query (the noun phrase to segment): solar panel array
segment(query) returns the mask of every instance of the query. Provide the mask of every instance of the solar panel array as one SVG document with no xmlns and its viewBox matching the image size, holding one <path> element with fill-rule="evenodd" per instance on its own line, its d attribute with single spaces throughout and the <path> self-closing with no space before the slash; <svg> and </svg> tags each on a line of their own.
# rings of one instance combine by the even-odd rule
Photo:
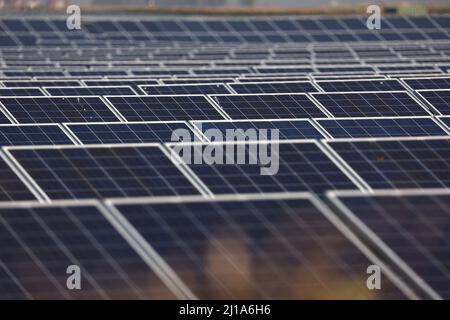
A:
<svg viewBox="0 0 450 320">
<path fill-rule="evenodd" d="M 313 299 L 328 298 L 373 299 L 450 298 L 450 264 L 447 258 L 450 174 L 450 16 L 383 16 L 381 30 L 367 30 L 364 16 L 269 17 L 166 17 L 84 16 L 81 31 L 67 31 L 66 21 L 55 16 L 8 16 L 0 21 L 0 299 L 172 298 Z M 67 290 L 67 266 L 80 267 L 84 290 Z M 367 289 L 367 268 L 374 264 L 382 270 L 382 290 Z"/>
</svg>

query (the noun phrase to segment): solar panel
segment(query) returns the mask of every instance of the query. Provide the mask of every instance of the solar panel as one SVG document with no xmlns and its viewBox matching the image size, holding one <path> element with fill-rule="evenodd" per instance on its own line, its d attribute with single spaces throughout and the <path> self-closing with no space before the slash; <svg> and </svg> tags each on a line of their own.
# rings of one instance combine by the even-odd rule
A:
<svg viewBox="0 0 450 320">
<path fill-rule="evenodd" d="M 436 89 L 430 90 L 421 90 L 417 91 L 420 95 L 441 114 L 444 115 L 450 115 L 450 103 L 449 105 L 450 97 L 450 90 L 441 89 L 443 90 Z"/>
<path fill-rule="evenodd" d="M 92 201 L 66 202 L 62 204 L 44 204 L 34 203 L 4 204 L 0 205 L 0 230 L 2 246 L 0 254 L 0 299 L 124 299 L 175 298 L 175 296 L 141 258 L 123 235 L 114 228 L 99 205 Z M 68 266 L 79 266 L 82 277 L 82 290 L 68 290 L 66 286 Z"/>
<path fill-rule="evenodd" d="M 392 79 L 386 80 L 382 79 L 378 80 L 371 80 L 360 79 L 356 80 L 347 80 L 325 81 L 315 81 L 321 87 L 323 91 L 328 92 L 341 92 L 364 91 L 400 91 L 405 89 L 399 81 Z"/>
<path fill-rule="evenodd" d="M 402 79 L 403 83 L 404 82 L 410 87 L 414 90 L 427 89 L 450 89 L 450 77 L 432 77 L 428 78 L 416 78 Z"/>
<path fill-rule="evenodd" d="M 233 119 L 277 119 L 302 118 L 323 117 L 327 115 L 312 101 L 304 94 L 241 94 L 239 95 L 212 95 L 211 98 Z"/>
<path fill-rule="evenodd" d="M 444 188 L 450 186 L 450 138 L 423 138 L 419 139 L 409 138 L 384 139 L 332 141 L 327 142 L 335 151 L 367 184 L 372 189 L 394 188 L 398 189 L 411 188 Z"/>
<path fill-rule="evenodd" d="M 24 88 L 0 88 L 0 96 L 45 96 L 44 92 L 39 88 L 35 87 L 26 87 Z"/>
<path fill-rule="evenodd" d="M 0 125 L 0 146 L 39 145 L 50 145 L 73 144 L 75 143 L 66 134 L 59 125 L 53 124 L 27 125 L 20 125 L 9 124 L 5 125 Z"/>
<path fill-rule="evenodd" d="M 355 193 L 339 193 L 331 195 L 331 199 L 354 224 L 358 227 L 358 231 L 368 237 L 382 250 L 389 249 L 388 256 L 392 263 L 396 264 L 413 281 L 430 297 L 448 299 L 450 295 L 449 285 L 450 279 L 448 271 L 450 267 L 447 256 L 449 237 L 447 227 L 449 223 L 450 201 L 450 193 L 444 188 L 430 191 L 420 190 L 402 191 L 394 193 L 390 191 L 378 191 L 371 195 Z"/>
<path fill-rule="evenodd" d="M 373 264 L 366 256 L 368 249 L 355 244 L 347 229 L 337 222 L 332 213 L 316 200 L 304 194 L 298 194 L 294 196 L 278 194 L 240 198 L 218 196 L 214 201 L 197 198 L 168 202 L 142 200 L 137 202 L 129 201 L 113 201 L 114 206 L 140 234 L 154 250 L 160 254 L 193 292 L 195 296 L 201 299 L 290 299 L 349 298 L 353 299 L 404 298 L 403 294 L 386 276 L 382 290 L 368 290 L 361 274 L 365 274 L 365 266 Z"/>
<path fill-rule="evenodd" d="M 175 130 L 184 130 L 190 132 L 192 136 L 191 140 L 194 140 L 194 133 L 185 122 L 177 121 L 179 122 L 148 122 L 112 123 L 66 124 L 67 128 L 74 134 L 81 143 L 86 144 L 105 144 L 128 143 L 146 143 L 171 142 L 182 141 L 181 137 L 176 134 Z M 197 139 L 202 139 L 198 135 Z"/>
<path fill-rule="evenodd" d="M 227 130 L 242 130 L 240 136 L 235 140 L 246 138 L 248 139 L 263 140 L 271 138 L 270 130 L 278 130 L 279 138 L 281 140 L 296 139 L 319 139 L 325 137 L 313 125 L 309 120 L 254 120 L 250 121 L 244 120 L 223 120 L 219 121 L 192 121 L 192 124 L 205 134 L 206 131 L 210 129 L 219 129 L 223 136 L 226 136 Z M 256 136 L 251 135 L 255 132 Z"/>
<path fill-rule="evenodd" d="M 178 95 L 201 94 L 229 94 L 230 92 L 225 86 L 224 84 L 216 83 L 209 84 L 195 84 L 173 85 L 143 85 L 138 87 L 146 94 L 149 95 Z"/>
<path fill-rule="evenodd" d="M 209 102 L 205 96 L 199 95 L 188 95 L 184 96 L 181 95 L 177 96 L 134 96 L 106 97 L 107 100 L 114 105 L 119 112 L 129 121 L 169 121 L 192 120 L 210 120 L 223 119 L 223 117 L 213 105 Z"/>
<path fill-rule="evenodd" d="M 154 79 L 110 79 L 106 80 L 102 79 L 94 79 L 90 80 L 83 80 L 83 82 L 86 86 L 90 87 L 97 86 L 130 86 L 137 91 L 139 91 L 138 86 L 141 85 L 149 85 L 158 84 L 158 81 Z"/>
<path fill-rule="evenodd" d="M 316 92 L 318 91 L 311 82 L 294 81 L 290 82 L 286 81 L 284 82 L 274 82 L 236 83 L 229 83 L 229 85 L 235 92 L 240 94 L 247 93 L 254 93 L 252 94 L 261 93 L 297 93 Z"/>
<path fill-rule="evenodd" d="M 117 117 L 99 97 L 28 97 L 0 98 L 0 102 L 19 123 L 28 123 L 83 122 L 97 122 L 120 121 Z"/>
<path fill-rule="evenodd" d="M 68 147 L 52 147 L 16 148 L 12 147 L 9 151 L 16 160 L 27 172 L 51 200 L 63 199 L 73 199 L 151 196 L 199 194 L 198 191 L 157 145 L 136 146 L 132 145 L 104 145 L 100 146 Z"/>
<path fill-rule="evenodd" d="M 429 136 L 449 135 L 430 117 L 414 117 L 402 118 L 397 117 L 393 118 L 356 118 L 334 119 L 314 119 L 334 138 L 353 138 L 376 137 Z"/>
<path fill-rule="evenodd" d="M 234 79 L 232 78 L 226 78 L 218 77 L 220 78 L 213 77 L 215 78 L 187 78 L 167 79 L 161 79 L 161 82 L 168 85 L 183 84 L 197 84 L 216 83 L 229 83 L 234 81 Z"/>
<path fill-rule="evenodd" d="M 52 96 L 92 96 L 115 95 L 134 95 L 137 93 L 129 86 L 91 86 L 87 87 L 44 87 L 44 90 L 48 92 Z"/>
<path fill-rule="evenodd" d="M 350 93 L 334 93 L 330 94 L 324 93 L 312 93 L 313 97 L 335 117 L 373 117 L 382 116 L 386 117 L 401 116 L 428 116 L 431 114 L 423 107 L 410 95 L 406 92 L 354 92 Z"/>
<path fill-rule="evenodd" d="M 9 88 L 22 87 L 36 87 L 67 86 L 79 86 L 81 85 L 79 81 L 77 80 L 25 80 L 27 81 L 21 80 L 13 80 L 15 81 L 7 80 L 2 80 L 1 82 L 4 86 Z"/>
<path fill-rule="evenodd" d="M 5 158 L 2 152 L 0 155 L 0 201 L 11 201 L 32 200 L 36 200 L 36 196 L 33 191 L 30 190 L 18 176 L 12 168 L 5 159 Z"/>
<path fill-rule="evenodd" d="M 250 142 L 246 144 L 228 144 L 230 149 L 234 150 L 234 154 L 223 149 L 228 145 L 218 144 L 223 152 L 221 163 L 209 165 L 204 162 L 199 164 L 190 158 L 188 164 L 191 169 L 205 184 L 214 194 L 247 193 L 274 192 L 309 191 L 320 193 L 332 189 L 356 189 L 357 187 L 352 181 L 324 152 L 316 143 L 306 140 L 300 142 L 281 142 L 277 144 L 275 140 L 268 144 L 263 142 Z M 276 174 L 261 175 L 262 164 L 253 164 L 249 162 L 261 159 L 253 159 L 254 155 L 248 147 L 253 146 L 259 149 L 270 150 L 272 156 L 267 162 L 268 170 L 279 168 Z M 201 149 L 194 144 L 191 148 L 191 158 L 200 152 L 206 153 L 205 149 L 207 145 L 203 145 Z M 240 158 L 247 159 L 246 164 L 238 164 L 236 160 Z M 280 150 L 273 149 L 273 145 Z"/>
</svg>

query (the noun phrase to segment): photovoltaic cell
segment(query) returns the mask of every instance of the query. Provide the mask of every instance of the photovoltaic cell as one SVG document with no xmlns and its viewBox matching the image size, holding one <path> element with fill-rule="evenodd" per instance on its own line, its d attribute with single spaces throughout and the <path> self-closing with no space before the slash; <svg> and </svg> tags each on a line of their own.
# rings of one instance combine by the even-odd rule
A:
<svg viewBox="0 0 450 320">
<path fill-rule="evenodd" d="M 76 204 L 60 205 L 42 205 L 38 204 L 18 205 L 3 205 L 0 210 L 0 299 L 131 299 L 176 298 L 127 242 L 108 221 L 95 204 L 81 203 Z M 66 286 L 67 276 L 66 269 L 71 265 L 79 265 L 82 276 L 82 290 L 68 290 Z"/>
<path fill-rule="evenodd" d="M 430 118 L 413 117 L 409 118 L 373 118 L 341 119 L 315 119 L 333 138 L 353 138 L 376 137 L 390 137 L 413 136 L 430 136 L 447 135 L 447 133 L 435 122 Z"/>
<path fill-rule="evenodd" d="M 264 95 L 211 95 L 212 99 L 233 119 L 280 119 L 301 118 L 326 117 L 319 107 L 312 102 L 306 95 L 302 94 L 282 95 L 262 94 Z"/>
<path fill-rule="evenodd" d="M 127 143 L 175 142 L 180 141 L 179 139 L 173 140 L 171 139 L 178 137 L 175 131 L 178 130 L 184 130 L 190 132 L 192 142 L 194 139 L 194 134 L 185 122 L 171 122 L 167 123 L 161 122 L 147 123 L 108 123 L 86 124 L 67 124 L 67 126 L 83 144 L 104 144 Z"/>
<path fill-rule="evenodd" d="M 415 100 L 405 92 L 365 92 L 361 93 L 355 92 L 350 93 L 334 93 L 330 94 L 324 93 L 317 93 L 313 95 L 319 102 L 323 106 L 335 117 L 372 117 L 415 116 L 429 116 L 430 114 Z"/>
<path fill-rule="evenodd" d="M 0 102 L 14 117 L 20 123 L 44 123 L 83 122 L 99 122 L 103 121 L 107 122 L 120 121 L 99 97 L 18 97 L 10 98 L 0 98 Z"/>
<path fill-rule="evenodd" d="M 96 96 L 103 95 L 136 95 L 135 91 L 129 86 L 118 86 L 112 87 L 100 86 L 95 87 L 43 87 L 51 96 L 88 96 L 92 95 Z"/>
<path fill-rule="evenodd" d="M 73 199 L 150 196 L 198 194 L 197 190 L 161 150 L 158 146 L 145 146 L 139 147 L 131 146 L 103 147 L 37 148 L 11 149 L 10 151 L 13 156 L 51 199 Z"/>
<path fill-rule="evenodd" d="M 0 201 L 11 201 L 32 200 L 36 200 L 36 198 L 33 194 L 5 161 L 1 156 L 0 161 Z"/>
<path fill-rule="evenodd" d="M 420 278 L 432 289 L 425 289 L 434 297 L 439 296 L 444 299 L 450 299 L 450 266 L 447 253 L 450 240 L 448 229 L 450 221 L 450 192 L 441 190 L 431 192 L 402 192 L 398 194 L 379 192 L 369 196 L 360 194 L 348 195 L 338 195 L 335 200 L 352 219 L 360 221 L 375 234 L 377 244 L 381 242 L 392 250 L 396 256 L 395 261 L 402 261 Z"/>
<path fill-rule="evenodd" d="M 191 120 L 212 120 L 223 119 L 223 117 L 204 96 L 195 95 L 189 96 L 134 96 L 106 97 L 119 111 L 128 121 L 168 121 Z"/>
<path fill-rule="evenodd" d="M 214 201 L 197 199 L 186 202 L 165 203 L 131 202 L 116 203 L 115 206 L 120 212 L 164 259 L 188 286 L 199 299 L 269 299 L 278 298 L 285 299 L 346 298 L 355 299 L 404 298 L 403 294 L 386 278 L 382 290 L 368 290 L 365 284 L 365 266 L 372 264 L 361 251 L 341 233 L 317 205 L 307 198 L 284 199 L 279 194 L 277 198 L 264 199 L 253 197 L 245 201 L 220 198 Z"/>
<path fill-rule="evenodd" d="M 341 92 L 364 91 L 400 91 L 405 89 L 398 80 L 392 79 L 387 80 L 383 79 L 375 80 L 362 80 L 329 81 L 317 81 L 316 83 L 326 92 Z"/>
<path fill-rule="evenodd" d="M 343 141 L 327 142 L 372 189 L 395 188 L 401 189 L 410 188 L 445 188 L 450 186 L 450 138 L 425 138 L 418 140 L 397 138 L 396 140 L 386 139 L 363 141 Z"/>
<path fill-rule="evenodd" d="M 450 89 L 450 77 L 431 77 L 427 78 L 423 78 L 401 79 L 406 83 L 413 89 L 415 90 L 428 89 Z"/>
<path fill-rule="evenodd" d="M 217 161 L 211 165 L 204 163 L 196 165 L 194 159 L 190 159 L 189 166 L 214 194 L 275 192 L 310 191 L 319 193 L 331 189 L 357 189 L 355 185 L 314 142 L 295 143 L 265 144 L 261 142 L 245 145 L 229 144 L 229 150 L 234 150 L 234 155 L 226 149 L 226 145 L 217 145 L 224 152 L 219 158 L 222 164 Z M 257 161 L 254 148 L 257 148 L 259 157 L 267 150 L 271 155 L 271 161 L 267 161 L 267 165 L 257 164 L 250 164 L 250 160 Z M 196 147 L 191 148 L 191 158 L 203 150 L 205 154 L 206 144 L 202 148 Z M 261 175 L 261 169 L 266 167 L 270 171 L 277 174 L 267 175 Z M 237 164 L 239 157 L 246 159 L 245 164 Z M 278 147 L 279 151 L 273 149 Z"/>
<path fill-rule="evenodd" d="M 439 112 L 444 115 L 450 115 L 450 90 L 440 90 L 434 89 L 436 90 L 426 91 L 422 90 L 418 91 L 420 95 L 424 98 Z"/>
<path fill-rule="evenodd" d="M 226 136 L 228 130 L 242 130 L 240 135 L 238 135 L 240 140 L 247 137 L 251 140 L 253 138 L 260 140 L 273 139 L 272 130 L 278 130 L 279 138 L 280 140 L 293 139 L 320 139 L 324 136 L 307 120 L 290 120 L 272 121 L 269 120 L 265 121 L 193 121 L 193 123 L 198 129 L 204 133 L 210 129 L 219 129 L 223 136 Z M 251 133 L 256 132 L 256 138 Z"/>
<path fill-rule="evenodd" d="M 45 96 L 45 95 L 41 89 L 36 87 L 29 87 L 27 88 L 0 88 L 0 96 Z"/>
<path fill-rule="evenodd" d="M 5 80 L 1 81 L 5 87 L 11 88 L 18 87 L 51 87 L 55 86 L 59 87 L 64 86 L 80 86 L 80 82 L 76 80 L 38 80 L 22 81 Z"/>
<path fill-rule="evenodd" d="M 222 84 L 218 83 L 213 84 L 196 84 L 174 85 L 152 85 L 140 86 L 141 90 L 148 95 L 178 95 L 201 94 L 230 94 L 229 90 Z"/>
<path fill-rule="evenodd" d="M 229 85 L 238 93 L 287 93 L 297 93 L 316 92 L 318 91 L 311 82 L 304 82 L 299 81 L 295 82 L 272 82 L 240 83 L 230 83 Z"/>
<path fill-rule="evenodd" d="M 74 144 L 73 142 L 58 125 L 46 125 L 0 125 L 0 146 L 39 145 L 49 145 L 70 144 Z"/>
</svg>

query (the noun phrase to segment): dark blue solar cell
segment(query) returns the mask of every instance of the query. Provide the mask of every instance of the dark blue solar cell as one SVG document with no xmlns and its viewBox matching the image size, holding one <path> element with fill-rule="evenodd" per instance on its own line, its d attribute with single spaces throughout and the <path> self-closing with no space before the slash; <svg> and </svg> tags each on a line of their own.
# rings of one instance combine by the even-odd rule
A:
<svg viewBox="0 0 450 320">
<path fill-rule="evenodd" d="M 120 121 L 99 97 L 26 97 L 14 98 L 10 98 L 0 98 L 0 102 L 13 116 L 19 123 L 52 123 L 75 122 L 97 122 Z"/>
<path fill-rule="evenodd" d="M 71 144 L 75 144 L 58 125 L 0 125 L 0 146 L 8 146 L 31 145 L 48 145 Z"/>
<path fill-rule="evenodd" d="M 231 92 L 222 84 L 216 83 L 217 84 L 211 83 L 213 84 L 197 84 L 175 85 L 151 85 L 139 86 L 146 94 L 151 95 L 176 95 L 199 94 L 227 94 Z"/>
<path fill-rule="evenodd" d="M 51 87 L 55 86 L 59 87 L 64 86 L 79 86 L 81 85 L 79 81 L 75 80 L 54 80 L 56 81 L 49 80 L 40 80 L 22 81 L 5 80 L 1 81 L 5 87 L 11 88 L 20 87 Z"/>
<path fill-rule="evenodd" d="M 382 140 L 360 141 L 344 141 L 328 142 L 331 146 L 350 166 L 354 171 L 362 177 L 372 189 L 393 188 L 448 188 L 450 184 L 450 139 L 446 138 L 426 138 L 418 140 Z"/>
<path fill-rule="evenodd" d="M 316 92 L 318 91 L 311 82 L 259 82 L 255 83 L 230 83 L 230 86 L 238 93 L 295 93 Z"/>
<path fill-rule="evenodd" d="M 27 88 L 0 88 L 0 96 L 46 96 L 40 88 L 33 87 L 29 87 Z"/>
<path fill-rule="evenodd" d="M 10 167 L 3 158 L 0 158 L 0 201 L 11 201 L 32 200 L 36 200 L 36 197 L 34 195 Z"/>
<path fill-rule="evenodd" d="M 245 201 L 239 200 L 222 200 L 208 201 L 197 199 L 186 202 L 158 203 L 117 203 L 116 207 L 121 213 L 137 230 L 148 243 L 154 248 L 195 294 L 199 299 L 311 299 L 323 297 L 334 299 L 404 298 L 403 294 L 393 286 L 388 277 L 383 278 L 383 287 L 375 295 L 367 289 L 365 278 L 357 275 L 365 273 L 366 266 L 372 264 L 351 241 L 332 224 L 317 205 L 307 198 L 285 199 L 280 195 L 277 200 L 266 199 L 253 197 Z M 344 286 L 347 290 L 338 290 Z"/>
<path fill-rule="evenodd" d="M 210 97 L 233 119 L 278 119 L 301 118 L 324 117 L 326 116 L 305 94 L 279 95 L 264 94 L 262 95 L 215 95 Z"/>
<path fill-rule="evenodd" d="M 86 85 L 87 86 L 130 86 L 134 88 L 135 90 L 139 90 L 138 87 L 140 85 L 151 85 L 158 84 L 158 81 L 154 79 L 122 79 L 96 80 L 92 79 L 94 80 L 83 80 L 83 81 Z"/>
<path fill-rule="evenodd" d="M 191 134 L 190 140 L 194 141 L 194 134 L 185 122 L 174 122 L 166 123 L 160 122 L 158 123 L 117 123 L 105 124 L 101 123 L 95 124 L 67 124 L 67 126 L 83 144 L 103 144 L 126 143 L 140 143 L 163 142 L 175 142 L 180 141 L 180 137 L 176 133 L 177 130 L 183 130 Z"/>
<path fill-rule="evenodd" d="M 128 121 L 168 121 L 191 120 L 214 120 L 223 119 L 223 117 L 205 97 L 198 95 L 182 96 L 148 96 L 106 97 L 119 111 Z"/>
<path fill-rule="evenodd" d="M 25 149 L 12 149 L 11 153 L 47 195 L 51 199 L 75 199 L 121 197 L 155 196 L 199 194 L 197 190 L 162 151 L 158 146 L 129 147 L 116 146 L 118 147 L 81 147 L 59 148 Z"/>
<path fill-rule="evenodd" d="M 430 118 L 416 118 L 394 118 L 358 119 L 322 119 L 316 121 L 334 138 L 352 138 L 375 137 L 390 137 L 413 136 L 430 136 L 447 135 L 447 133 L 435 122 Z"/>
<path fill-rule="evenodd" d="M 197 127 L 204 133 L 210 129 L 218 129 L 225 137 L 228 130 L 242 130 L 235 132 L 239 133 L 237 140 L 243 140 L 244 137 L 248 137 L 247 139 L 251 140 L 255 139 L 262 140 L 273 138 L 271 134 L 272 130 L 278 130 L 279 140 L 290 139 L 320 139 L 324 136 L 307 120 L 294 120 L 286 121 L 283 120 L 279 121 L 213 121 L 209 122 L 205 121 L 201 122 L 192 122 Z"/>
<path fill-rule="evenodd" d="M 326 92 L 340 92 L 363 91 L 400 91 L 405 89 L 398 80 L 392 79 L 387 80 L 383 79 L 377 80 L 365 80 L 362 79 L 358 80 L 328 81 L 317 81 L 316 83 Z"/>
<path fill-rule="evenodd" d="M 135 91 L 129 86 L 115 86 L 110 87 L 104 86 L 99 86 L 95 87 L 43 87 L 51 96 L 83 96 L 96 95 L 94 96 L 103 95 L 136 95 Z"/>
<path fill-rule="evenodd" d="M 412 89 L 416 90 L 425 89 L 450 89 L 450 77 L 432 77 L 428 78 L 423 78 L 403 79 L 404 83 L 405 81 Z"/>
<path fill-rule="evenodd" d="M 426 99 L 437 111 L 443 115 L 450 115 L 450 90 L 437 90 L 425 91 L 419 90 L 421 91 L 418 91 L 420 95 Z"/>
<path fill-rule="evenodd" d="M 137 299 L 176 298 L 126 240 L 111 224 L 95 204 L 82 202 L 77 204 L 57 205 L 31 205 L 1 206 L 0 211 L 0 237 L 1 241 L 0 260 L 0 299 Z M 79 266 L 81 274 L 81 290 L 68 290 L 66 285 L 68 277 L 74 271 L 66 272 L 70 266 Z"/>
</svg>

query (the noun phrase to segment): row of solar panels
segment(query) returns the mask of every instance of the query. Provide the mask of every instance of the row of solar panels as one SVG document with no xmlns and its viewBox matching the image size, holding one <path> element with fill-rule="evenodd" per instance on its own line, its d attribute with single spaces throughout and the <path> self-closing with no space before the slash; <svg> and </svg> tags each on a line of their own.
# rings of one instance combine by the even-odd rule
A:
<svg viewBox="0 0 450 320">
<path fill-rule="evenodd" d="M 164 198 L 118 199 L 101 203 L 93 201 L 68 201 L 49 204 L 35 203 L 0 204 L 0 231 L 2 247 L 0 251 L 0 299 L 31 299 L 122 298 L 131 299 L 169 298 L 238 299 L 252 298 L 279 299 L 322 299 L 326 298 L 377 299 L 427 298 L 450 298 L 447 265 L 447 233 L 450 196 L 448 189 L 426 191 L 380 191 L 370 195 L 359 192 L 335 192 L 328 194 L 326 202 L 338 208 L 339 220 L 324 202 L 308 193 L 223 196 L 210 200 L 199 197 L 187 197 L 168 200 Z M 365 276 L 367 266 L 375 263 L 383 269 L 382 290 L 367 290 Z M 83 290 L 65 290 L 67 265 L 80 265 L 83 276 Z"/>
</svg>

